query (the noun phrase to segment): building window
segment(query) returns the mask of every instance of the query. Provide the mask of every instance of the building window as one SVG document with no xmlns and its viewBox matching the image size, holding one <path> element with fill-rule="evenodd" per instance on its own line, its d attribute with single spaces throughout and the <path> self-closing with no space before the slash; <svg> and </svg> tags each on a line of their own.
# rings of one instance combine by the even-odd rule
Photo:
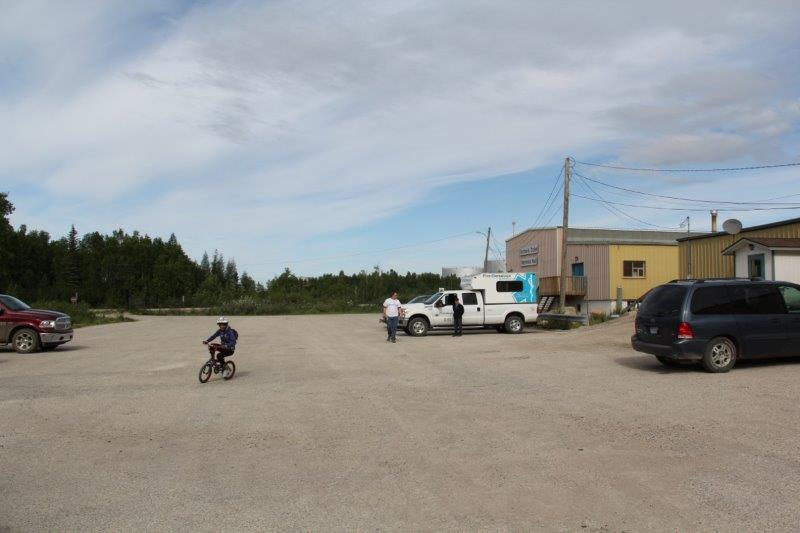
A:
<svg viewBox="0 0 800 533">
<path fill-rule="evenodd" d="M 645 261 L 623 261 L 623 277 L 634 278 L 646 278 L 646 270 Z"/>
<path fill-rule="evenodd" d="M 523 291 L 524 286 L 522 281 L 497 281 L 496 284 L 496 292 L 519 292 Z"/>
</svg>

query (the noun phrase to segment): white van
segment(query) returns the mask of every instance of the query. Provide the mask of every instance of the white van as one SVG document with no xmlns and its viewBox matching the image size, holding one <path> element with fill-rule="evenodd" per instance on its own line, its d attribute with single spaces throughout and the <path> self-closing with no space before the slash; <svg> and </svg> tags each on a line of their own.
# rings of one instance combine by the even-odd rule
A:
<svg viewBox="0 0 800 533">
<path fill-rule="evenodd" d="M 404 315 L 400 318 L 399 325 L 408 334 L 414 336 L 425 336 L 430 329 L 452 329 L 454 325 L 452 303 L 456 295 L 464 306 L 463 329 L 495 327 L 499 331 L 511 333 L 523 332 L 525 324 L 535 322 L 537 318 L 537 281 L 535 273 L 485 273 L 461 279 L 461 290 L 441 290 L 421 303 L 404 305 Z"/>
</svg>

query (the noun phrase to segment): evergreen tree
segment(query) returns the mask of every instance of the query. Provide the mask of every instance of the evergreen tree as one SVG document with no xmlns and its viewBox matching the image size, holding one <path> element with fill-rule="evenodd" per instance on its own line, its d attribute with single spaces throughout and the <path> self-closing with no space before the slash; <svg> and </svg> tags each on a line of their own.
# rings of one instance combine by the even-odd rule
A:
<svg viewBox="0 0 800 533">
<path fill-rule="evenodd" d="M 455 277 L 443 278 L 437 274 L 384 272 L 376 265 L 370 272 L 327 274 L 316 277 L 298 277 L 289 268 L 263 285 L 244 271 L 240 277 L 234 259 L 226 261 L 219 251 L 215 251 L 212 260 L 206 252 L 199 263 L 188 257 L 172 233 L 166 241 L 136 232 L 129 234 L 118 228 L 108 236 L 95 231 L 80 238 L 73 224 L 67 236 L 53 241 L 46 232 L 29 230 L 23 223 L 16 231 L 8 219 L 14 208 L 7 195 L 0 192 L 0 292 L 8 292 L 28 301 L 65 300 L 79 289 L 82 301 L 97 307 L 165 307 L 186 305 L 235 307 L 241 296 L 247 296 L 249 308 L 236 308 L 260 312 L 266 306 L 286 312 L 330 310 L 370 309 L 378 304 L 393 290 L 397 290 L 404 301 L 421 294 L 432 294 L 438 287 L 457 288 L 460 281 Z"/>
<path fill-rule="evenodd" d="M 257 290 L 256 282 L 250 277 L 246 271 L 242 273 L 240 281 L 242 292 L 247 295 L 252 295 L 256 294 Z"/>
<path fill-rule="evenodd" d="M 235 261 L 230 258 L 226 264 L 224 276 L 224 285 L 230 289 L 234 289 L 238 287 L 239 281 L 239 277 Z"/>
<path fill-rule="evenodd" d="M 208 254 L 204 251 L 201 261 L 200 267 L 202 271 L 204 278 L 211 274 L 211 266 Z"/>
<path fill-rule="evenodd" d="M 64 270 L 63 275 L 64 283 L 69 292 L 70 296 L 77 293 L 80 285 L 80 276 L 79 263 L 80 259 L 78 255 L 78 233 L 73 223 L 67 237 L 67 242 L 66 257 L 64 263 Z"/>
</svg>

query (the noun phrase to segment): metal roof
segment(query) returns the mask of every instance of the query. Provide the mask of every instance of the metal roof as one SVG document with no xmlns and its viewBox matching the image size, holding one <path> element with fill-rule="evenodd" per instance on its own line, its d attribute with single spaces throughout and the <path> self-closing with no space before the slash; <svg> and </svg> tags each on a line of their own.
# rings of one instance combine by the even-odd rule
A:
<svg viewBox="0 0 800 533">
<path fill-rule="evenodd" d="M 685 236 L 686 232 L 678 231 L 640 230 L 628 230 L 597 228 L 583 228 L 569 227 L 567 234 L 567 244 L 644 244 L 667 245 L 677 245 L 677 241 L 680 236 Z M 555 230 L 562 226 L 552 226 L 554 227 L 530 228 L 506 240 L 506 242 L 530 231 Z"/>
<path fill-rule="evenodd" d="M 793 219 L 784 220 L 746 228 L 742 228 L 741 232 L 747 232 L 794 224 L 800 222 L 800 218 L 795 218 Z M 717 236 L 730 235 L 724 231 L 719 232 L 701 234 L 684 237 L 678 239 L 679 242 Z"/>
<path fill-rule="evenodd" d="M 748 242 L 761 245 L 767 248 L 774 249 L 800 249 L 800 238 L 784 238 L 762 237 L 742 237 L 726 248 L 722 252 L 723 255 L 730 255 L 743 243 Z"/>
</svg>

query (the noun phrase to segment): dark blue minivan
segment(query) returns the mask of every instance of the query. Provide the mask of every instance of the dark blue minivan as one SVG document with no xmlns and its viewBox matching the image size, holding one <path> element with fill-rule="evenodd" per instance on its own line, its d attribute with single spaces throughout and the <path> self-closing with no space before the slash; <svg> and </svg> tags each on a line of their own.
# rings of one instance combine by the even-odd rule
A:
<svg viewBox="0 0 800 533">
<path fill-rule="evenodd" d="M 630 340 L 635 350 L 654 355 L 662 364 L 673 365 L 687 361 L 699 361 L 708 372 L 727 372 L 741 359 L 790 356 L 800 356 L 800 285 L 786 282 L 765 281 L 757 279 L 703 279 L 699 280 L 677 280 L 654 288 L 643 298 L 636 317 L 636 332 Z"/>
</svg>

